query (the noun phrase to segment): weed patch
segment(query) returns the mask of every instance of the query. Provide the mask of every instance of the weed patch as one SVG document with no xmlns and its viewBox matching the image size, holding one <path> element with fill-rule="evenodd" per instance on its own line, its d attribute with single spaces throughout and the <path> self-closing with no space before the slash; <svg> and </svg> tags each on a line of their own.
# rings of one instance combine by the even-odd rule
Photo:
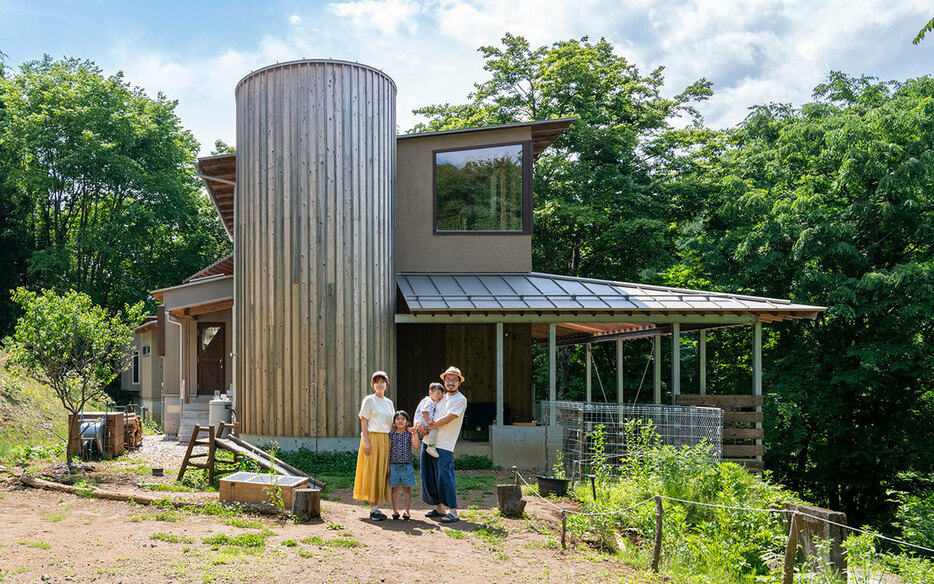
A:
<svg viewBox="0 0 934 584">
<path fill-rule="evenodd" d="M 190 544 L 194 542 L 194 540 L 190 538 L 178 536 L 171 534 L 163 532 L 156 532 L 151 535 L 149 539 L 171 543 L 181 543 Z"/>
<path fill-rule="evenodd" d="M 38 549 L 46 550 L 51 548 L 51 544 L 46 542 L 38 541 L 31 541 L 23 540 L 19 542 L 19 544 Z"/>
<path fill-rule="evenodd" d="M 236 527 L 247 529 L 262 529 L 263 525 L 262 523 L 258 521 L 242 519 L 238 518 L 232 518 L 225 521 L 224 520 L 224 524 Z"/>
</svg>

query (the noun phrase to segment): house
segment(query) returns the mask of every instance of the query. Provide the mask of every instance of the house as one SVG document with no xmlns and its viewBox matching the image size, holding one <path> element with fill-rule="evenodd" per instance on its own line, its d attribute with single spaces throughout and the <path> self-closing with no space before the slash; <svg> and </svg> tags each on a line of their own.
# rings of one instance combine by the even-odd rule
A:
<svg viewBox="0 0 934 584">
<path fill-rule="evenodd" d="M 262 443 L 276 439 L 284 450 L 313 443 L 323 449 L 354 449 L 359 442 L 358 408 L 373 370 L 384 369 L 390 374 L 389 395 L 399 408 L 413 409 L 431 381 L 450 364 L 458 364 L 468 377 L 463 389 L 472 404 L 487 404 L 489 439 L 464 448 L 492 456 L 495 461 L 514 461 L 523 452 L 549 451 L 548 428 L 512 424 L 533 421 L 532 343 L 550 347 L 550 398 L 555 399 L 554 355 L 557 345 L 608 341 L 617 343 L 618 377 L 624 375 L 624 342 L 648 338 L 659 355 L 664 335 L 677 354 L 680 335 L 727 326 L 750 326 L 753 331 L 753 393 L 761 391 L 761 325 L 772 321 L 815 317 L 823 308 L 781 300 L 532 273 L 532 161 L 576 121 L 564 119 L 410 135 L 396 135 L 394 82 L 385 74 L 366 65 L 330 60 L 307 60 L 273 65 L 249 74 L 237 85 L 237 152 L 198 159 L 197 170 L 234 245 L 234 253 L 172 287 L 154 291 L 162 316 L 153 328 L 162 361 L 162 412 L 164 428 L 184 439 L 216 391 L 231 394 L 242 436 Z M 680 393 L 680 359 L 673 359 L 670 383 L 673 397 Z M 653 398 L 661 402 L 661 359 L 655 359 Z"/>
</svg>

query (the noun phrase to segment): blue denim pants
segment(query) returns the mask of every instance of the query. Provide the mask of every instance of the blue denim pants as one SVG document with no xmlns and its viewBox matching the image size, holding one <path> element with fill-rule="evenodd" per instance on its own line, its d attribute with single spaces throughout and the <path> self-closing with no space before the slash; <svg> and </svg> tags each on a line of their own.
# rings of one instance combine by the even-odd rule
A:
<svg viewBox="0 0 934 584">
<path fill-rule="evenodd" d="M 420 468 L 422 480 L 421 496 L 424 502 L 430 505 L 436 505 L 440 503 L 450 508 L 458 509 L 456 486 L 453 461 L 453 452 L 441 449 L 436 450 L 440 456 L 436 459 L 425 452 L 425 447 L 423 443 L 420 459 Z"/>
</svg>

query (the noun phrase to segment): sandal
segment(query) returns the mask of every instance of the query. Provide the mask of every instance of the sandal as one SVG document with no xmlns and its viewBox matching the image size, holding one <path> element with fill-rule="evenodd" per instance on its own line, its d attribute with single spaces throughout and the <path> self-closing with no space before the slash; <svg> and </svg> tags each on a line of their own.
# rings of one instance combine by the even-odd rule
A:
<svg viewBox="0 0 934 584">
<path fill-rule="evenodd" d="M 398 520 L 400 518 L 400 514 L 398 512 L 394 512 L 392 515 L 392 519 L 394 520 Z"/>
<path fill-rule="evenodd" d="M 405 513 L 402 515 L 402 519 L 406 521 L 410 520 L 411 518 L 409 514 L 410 513 Z"/>
<path fill-rule="evenodd" d="M 449 513 L 440 519 L 441 524 L 442 523 L 448 524 L 453 523 L 455 523 L 459 521 L 459 517 L 453 515 L 453 514 Z"/>
<path fill-rule="evenodd" d="M 370 512 L 369 518 L 374 521 L 381 521 L 386 519 L 387 518 L 385 514 L 378 510 Z"/>
<path fill-rule="evenodd" d="M 428 518 L 439 518 L 444 516 L 440 513 L 435 509 L 430 510 L 425 516 Z"/>
</svg>

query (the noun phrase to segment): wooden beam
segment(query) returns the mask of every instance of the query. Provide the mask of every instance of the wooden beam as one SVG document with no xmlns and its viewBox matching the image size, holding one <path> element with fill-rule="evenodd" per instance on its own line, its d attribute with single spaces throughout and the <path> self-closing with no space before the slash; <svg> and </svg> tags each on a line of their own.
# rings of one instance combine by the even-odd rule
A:
<svg viewBox="0 0 934 584">
<path fill-rule="evenodd" d="M 549 330 L 548 366 L 549 382 L 550 417 L 549 424 L 556 425 L 556 408 L 555 403 L 557 398 L 556 393 L 556 323 L 549 323 Z"/>
<path fill-rule="evenodd" d="M 501 427 L 504 423 L 504 327 L 503 323 L 497 323 L 496 328 L 496 425 Z"/>
<path fill-rule="evenodd" d="M 677 397 L 680 393 L 680 323 L 672 323 L 671 344 L 671 381 L 672 403 L 674 405 Z"/>
<path fill-rule="evenodd" d="M 706 395 L 682 394 L 678 396 L 677 405 L 712 407 L 717 407 L 722 409 L 737 408 L 752 408 L 762 406 L 764 402 L 764 396 L 760 395 Z"/>
<path fill-rule="evenodd" d="M 592 347 L 591 343 L 585 343 L 585 398 L 587 403 L 592 402 Z"/>
</svg>

